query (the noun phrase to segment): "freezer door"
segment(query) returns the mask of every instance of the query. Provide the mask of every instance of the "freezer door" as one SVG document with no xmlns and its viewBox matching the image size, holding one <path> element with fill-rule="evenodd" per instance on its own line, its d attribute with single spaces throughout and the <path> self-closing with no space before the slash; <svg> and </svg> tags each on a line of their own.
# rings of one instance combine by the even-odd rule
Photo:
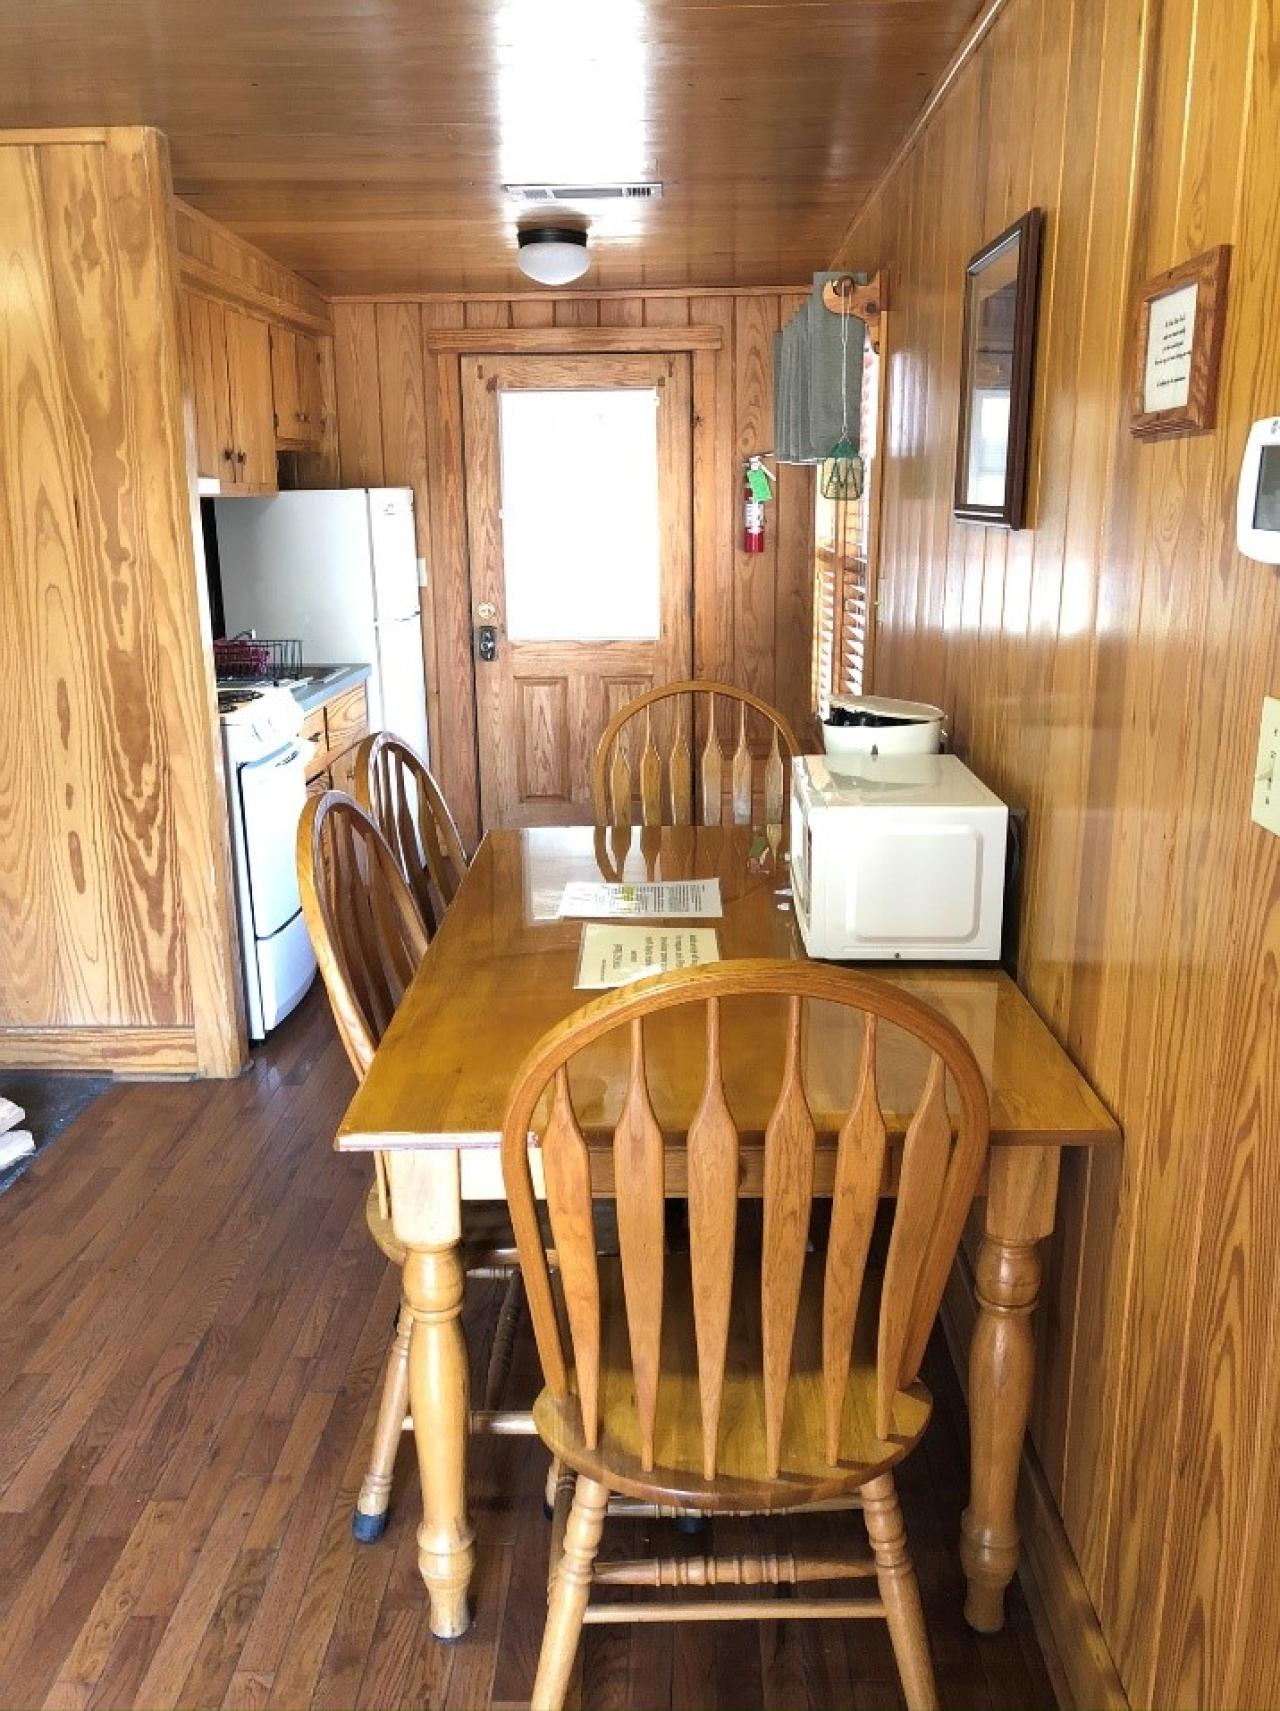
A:
<svg viewBox="0 0 1280 1711">
<path fill-rule="evenodd" d="M 225 621 L 229 636 L 251 628 L 264 637 L 299 638 L 307 662 L 371 662 L 374 657 L 374 602 L 369 493 L 363 489 L 288 492 L 271 498 L 215 501 L 215 509 Z"/>
<path fill-rule="evenodd" d="M 379 654 L 377 676 L 381 702 L 380 708 L 371 705 L 371 716 L 381 727 L 408 742 L 425 759 L 429 761 L 425 680 L 420 622 L 418 613 L 397 622 L 380 624 L 377 633 Z"/>
<path fill-rule="evenodd" d="M 421 605 L 417 573 L 417 555 L 412 491 L 406 488 L 375 488 L 368 491 L 370 534 L 372 546 L 375 616 L 379 622 L 395 621 L 413 615 Z"/>
</svg>

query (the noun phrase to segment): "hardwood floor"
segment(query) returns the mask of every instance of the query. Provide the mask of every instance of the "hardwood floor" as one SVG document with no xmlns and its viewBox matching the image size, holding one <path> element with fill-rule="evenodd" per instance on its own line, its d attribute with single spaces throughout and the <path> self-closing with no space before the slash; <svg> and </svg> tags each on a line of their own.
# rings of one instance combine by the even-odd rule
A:
<svg viewBox="0 0 1280 1711">
<path fill-rule="evenodd" d="M 397 1281 L 365 1233 L 366 1168 L 328 1149 L 352 1082 L 321 994 L 315 993 L 236 1082 L 112 1087 L 0 1202 L 0 1708 L 96 1707 L 471 1708 L 527 1705 L 545 1605 L 547 1527 L 540 1505 L 546 1458 L 535 1440 L 481 1440 L 474 1450 L 478 1568 L 475 1623 L 465 1640 L 446 1647 L 430 1640 L 415 1551 L 416 1473 L 403 1446 L 389 1531 L 375 1546 L 356 1546 L 348 1529 L 372 1431 L 376 1382 L 397 1302 Z M 582 1652 L 582 1703 L 587 1707 L 846 1707 L 875 1711 L 901 1704 L 887 1638 L 877 1623 L 590 1628 Z M 941 1404 L 928 1436 L 900 1478 L 944 1703 L 958 1711 L 1026 1711 L 1055 1704 L 1017 1586 L 1004 1634 L 980 1641 L 964 1626 L 956 1540 L 964 1483 L 963 1418 L 945 1352 L 936 1340 L 925 1373 Z M 500 1287 L 471 1285 L 467 1317 L 472 1349 L 483 1354 Z M 629 1553 L 653 1524 L 611 1522 L 607 1548 Z M 524 1335 L 511 1393 L 532 1388 L 532 1351 Z M 836 1520 L 816 1516 L 793 1527 L 830 1528 Z"/>
</svg>

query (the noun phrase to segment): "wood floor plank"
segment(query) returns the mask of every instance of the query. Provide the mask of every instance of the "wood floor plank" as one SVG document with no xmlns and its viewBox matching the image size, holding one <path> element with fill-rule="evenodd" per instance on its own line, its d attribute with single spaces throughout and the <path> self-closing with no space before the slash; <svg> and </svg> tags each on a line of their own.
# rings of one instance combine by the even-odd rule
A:
<svg viewBox="0 0 1280 1711">
<path fill-rule="evenodd" d="M 240 1477 L 233 1484 L 188 1577 L 137 1692 L 142 1705 L 170 1706 L 178 1703 L 180 1692 L 200 1649 L 205 1632 L 218 1608 L 224 1587 L 261 1496 L 261 1481 L 253 1477 Z"/>
<path fill-rule="evenodd" d="M 0 1711 L 168 1711 L 172 1707 L 470 1711 L 528 1704 L 545 1612 L 548 1529 L 541 1507 L 547 1455 L 536 1439 L 480 1439 L 471 1448 L 477 1552 L 473 1628 L 449 1647 L 431 1639 L 416 1553 L 417 1468 L 408 1439 L 397 1461 L 388 1530 L 376 1545 L 356 1545 L 348 1523 L 365 1465 L 400 1286 L 364 1229 L 367 1165 L 333 1155 L 329 1142 L 352 1082 L 320 992 L 255 1054 L 252 1069 L 235 1083 L 126 1085 L 107 1091 L 0 1202 Z M 890 1646 L 879 1624 L 590 1628 L 578 1672 L 586 1711 L 850 1705 L 861 1711 L 901 1705 Z M 1054 1700 L 1016 1589 L 1007 1633 L 978 1642 L 962 1623 L 955 1541 L 965 1484 L 963 1407 L 944 1354 L 932 1348 L 926 1374 L 940 1401 L 924 1450 L 901 1469 L 904 1512 L 918 1560 L 944 1706 L 977 1711 L 1047 1711 Z M 610 1522 L 607 1552 L 704 1550 L 661 1523 Z M 470 1285 L 464 1315 L 477 1390 L 502 1289 Z M 537 1392 L 536 1358 L 526 1322 L 517 1341 L 507 1400 L 521 1406 Z M 723 1551 L 751 1524 L 720 1520 L 712 1537 Z"/>
</svg>

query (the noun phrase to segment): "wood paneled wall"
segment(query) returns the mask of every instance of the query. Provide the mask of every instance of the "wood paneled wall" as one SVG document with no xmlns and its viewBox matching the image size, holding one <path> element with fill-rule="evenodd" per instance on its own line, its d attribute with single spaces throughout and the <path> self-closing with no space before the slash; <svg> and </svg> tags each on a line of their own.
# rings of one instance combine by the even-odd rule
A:
<svg viewBox="0 0 1280 1711">
<path fill-rule="evenodd" d="M 802 730 L 808 724 L 812 577 L 812 475 L 796 468 L 782 471 L 776 502 L 769 507 L 766 552 L 752 557 L 740 551 L 742 460 L 748 453 L 772 449 L 772 334 L 804 294 L 772 291 L 735 294 L 654 294 L 336 302 L 334 310 L 342 483 L 411 485 L 416 493 L 420 551 L 428 563 L 430 596 L 423 609 L 434 763 L 467 836 L 474 837 L 478 825 L 470 594 L 462 476 L 464 452 L 456 360 L 424 355 L 423 332 L 430 327 L 668 326 L 715 325 L 724 337 L 715 359 L 717 431 L 709 468 L 695 467 L 696 489 L 713 497 L 694 522 L 695 668 L 699 675 L 729 679 L 779 703 Z"/>
<path fill-rule="evenodd" d="M 1261 1707 L 1280 1704 L 1280 1602 L 1274 1585 L 1280 1502 L 1280 843 L 1248 818 L 1261 700 L 1280 686 L 1280 581 L 1233 550 L 1234 479 L 1250 420 L 1280 409 L 1280 7 L 1276 0 L 1010 0 L 913 145 L 852 225 L 837 263 L 889 269 L 892 304 L 877 690 L 940 702 L 951 710 L 957 747 L 994 788 L 1030 811 L 1020 970 L 1024 985 L 1124 1123 L 1125 1154 L 1068 1157 L 1039 1335 L 1042 1357 L 1033 1436 L 1112 1655 L 1134 1706 Z M 1028 528 L 1012 535 L 951 518 L 964 261 L 1033 203 L 1046 210 Z M 1132 292 L 1141 280 L 1220 241 L 1235 245 L 1217 432 L 1144 445 L 1127 433 Z"/>
<path fill-rule="evenodd" d="M 136 128 L 40 135 L 0 134 L 0 579 L 0 1063 L 230 1074 L 244 1058 L 228 891 L 228 854 L 204 597 L 179 378 L 176 280 L 167 156 L 158 134 Z"/>
</svg>

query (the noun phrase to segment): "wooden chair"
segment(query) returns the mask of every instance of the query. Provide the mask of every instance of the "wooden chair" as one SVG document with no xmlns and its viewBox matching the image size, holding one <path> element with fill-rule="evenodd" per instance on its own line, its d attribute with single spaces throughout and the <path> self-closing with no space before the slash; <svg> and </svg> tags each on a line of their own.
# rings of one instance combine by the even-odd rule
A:
<svg viewBox="0 0 1280 1711">
<path fill-rule="evenodd" d="M 364 1079 L 378 1044 L 429 944 L 429 934 L 394 852 L 369 815 L 348 796 L 333 791 L 307 800 L 297 832 L 297 863 L 303 913 L 340 1036 L 357 1078 Z M 370 1464 L 352 1518 L 352 1533 L 363 1542 L 375 1540 L 386 1528 L 395 1452 L 407 1423 L 410 1314 L 402 1302 L 385 1367 Z M 480 1424 L 501 1429 L 510 1418 L 497 1412 L 521 1311 L 521 1283 L 504 1214 L 487 1233 L 475 1227 L 484 1214 L 473 1207 L 467 1232 L 466 1262 L 469 1275 L 509 1279 L 492 1344 Z M 375 1154 L 375 1179 L 365 1203 L 366 1222 L 378 1248 L 400 1268 L 406 1251 L 393 1232 L 385 1168 L 380 1154 Z"/>
<path fill-rule="evenodd" d="M 589 1004 L 543 1037 L 520 1067 L 507 1110 L 501 1147 L 505 1181 L 545 1382 L 533 1421 L 561 1467 L 547 1623 L 532 1701 L 535 1711 L 562 1705 L 583 1622 L 881 1616 L 887 1621 L 909 1708 L 920 1711 L 937 1704 L 922 1611 L 891 1470 L 919 1441 L 932 1407 L 918 1374 L 940 1297 L 985 1160 L 989 1120 L 985 1084 L 968 1044 L 944 1017 L 904 991 L 871 977 L 814 963 L 760 960 L 718 964 L 641 981 Z M 766 1512 L 859 1499 L 871 1555 L 707 1557 L 594 1563 L 611 1492 L 667 1511 Z M 721 1040 L 739 1000 L 760 1039 L 761 995 L 771 995 L 785 1057 L 777 1101 L 765 1133 L 760 1243 L 753 1254 L 738 1229 L 739 1138 L 723 1087 Z M 816 1135 L 803 1081 L 807 1000 L 851 1007 L 863 1012 L 863 1046 L 850 1108 L 838 1135 L 826 1251 L 808 1252 Z M 663 1252 L 664 1149 L 673 1146 L 671 1112 L 659 1124 L 650 1099 L 645 1019 L 681 1006 L 705 1032 L 706 1073 L 696 1110 L 675 1123 L 685 1134 L 689 1213 L 688 1254 Z M 590 1157 L 573 1105 L 573 1061 L 613 1030 L 627 1031 L 629 1068 L 612 1143 L 620 1260 L 599 1259 L 592 1236 Z M 879 1290 L 866 1261 L 889 1161 L 876 1077 L 878 1029 L 888 1023 L 924 1044 L 921 1097 L 902 1144 L 894 1222 Z M 878 1597 L 670 1603 L 589 1603 L 592 1586 L 706 1587 L 844 1581 L 866 1576 L 878 1582 Z M 554 1291 L 536 1215 L 527 1141 L 537 1119 L 559 1275 Z M 959 1104 L 955 1138 L 945 1096 L 949 1077 Z M 585 1065 L 599 1083 L 599 1053 Z M 655 1084 L 670 1086 L 654 1058 Z"/>
<path fill-rule="evenodd" d="M 723 822 L 726 790 L 733 824 L 782 826 L 788 794 L 786 765 L 801 749 L 787 717 L 754 694 L 719 681 L 685 680 L 659 686 L 622 707 L 610 720 L 597 745 L 592 768 L 593 807 L 597 826 L 631 826 L 637 785 L 642 825 L 687 824 L 719 825 Z M 748 718 L 751 710 L 764 725 L 768 742 L 763 764 L 761 819 L 755 816 L 756 769 Z M 736 743 L 727 766 L 717 714 L 717 700 L 736 710 Z M 654 710 L 665 702 L 668 727 L 665 770 L 654 732 Z M 691 740 L 698 749 L 696 791 Z M 705 737 L 699 741 L 697 729 L 705 728 Z"/>
<path fill-rule="evenodd" d="M 438 928 L 469 864 L 454 818 L 436 780 L 414 748 L 390 732 L 380 732 L 365 739 L 358 750 L 355 767 L 355 794 L 362 808 L 370 815 L 395 853 L 424 920 Z"/>
</svg>

